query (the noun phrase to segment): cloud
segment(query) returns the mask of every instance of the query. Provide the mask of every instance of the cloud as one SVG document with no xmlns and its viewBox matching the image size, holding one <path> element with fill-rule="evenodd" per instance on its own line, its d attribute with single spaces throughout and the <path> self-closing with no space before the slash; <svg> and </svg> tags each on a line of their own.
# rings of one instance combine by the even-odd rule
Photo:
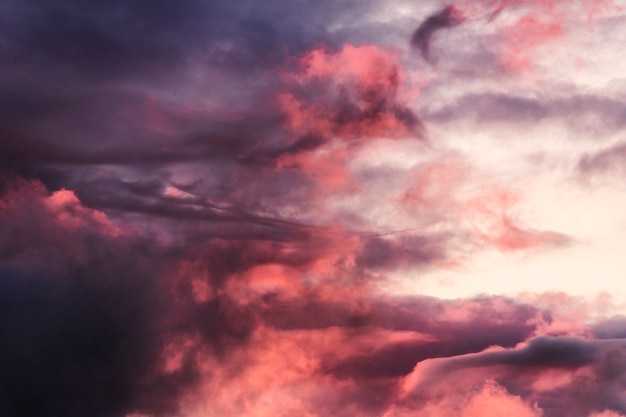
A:
<svg viewBox="0 0 626 417">
<path fill-rule="evenodd" d="M 582 156 L 578 164 L 578 168 L 583 175 L 585 175 L 597 173 L 610 172 L 615 170 L 620 171 L 624 160 L 626 157 L 626 144 L 618 143 L 617 144 L 594 153 L 587 154 Z"/>
<path fill-rule="evenodd" d="M 436 236 L 405 236 L 395 239 L 375 236 L 364 239 L 363 249 L 357 254 L 355 261 L 359 265 L 368 268 L 383 268 L 409 266 L 413 264 L 429 264 L 439 260 L 445 259 L 445 249 L 441 246 L 445 240 L 445 236 L 440 239 Z"/>
<path fill-rule="evenodd" d="M 522 417 L 536 417 L 544 415 L 536 404 L 526 402 L 521 397 L 510 394 L 504 388 L 494 381 L 488 380 L 463 391 L 458 391 L 431 401 L 419 410 L 420 415 L 436 417 L 453 414 L 466 417 L 481 416 L 498 416 L 504 414 Z M 399 407 L 388 412 L 384 417 L 401 416 L 411 416 L 415 411 Z"/>
<path fill-rule="evenodd" d="M 604 133 L 620 130 L 626 118 L 624 112 L 624 103 L 622 99 L 601 94 L 592 94 L 575 91 L 566 95 L 562 93 L 537 95 L 534 91 L 529 94 L 506 94 L 493 92 L 486 90 L 478 94 L 472 93 L 459 97 L 455 102 L 442 106 L 434 107 L 423 115 L 423 119 L 436 122 L 469 121 L 482 126 L 514 124 L 527 124 L 553 122 L 565 124 L 570 129 L 592 133 Z"/>
<path fill-rule="evenodd" d="M 457 239 L 464 243 L 462 250 L 468 251 L 471 246 L 492 247 L 502 251 L 516 251 L 551 246 L 562 246 L 570 243 L 570 238 L 566 235 L 551 231 L 536 230 L 523 226 L 522 221 L 515 216 L 515 207 L 522 199 L 522 193 L 509 184 L 500 183 L 489 178 L 488 174 L 473 166 L 459 154 L 453 153 L 442 156 L 439 161 L 431 160 L 414 168 L 408 178 L 408 185 L 399 201 L 411 214 L 425 217 L 426 227 L 435 225 L 441 230 L 444 226 L 456 239 L 451 237 L 447 239 L 452 243 Z M 481 184 L 477 187 L 467 187 L 471 184 Z M 432 207 L 439 207 L 434 212 Z"/>
<path fill-rule="evenodd" d="M 418 49 L 424 59 L 430 61 L 432 58 L 430 54 L 430 46 L 432 38 L 437 31 L 453 27 L 463 22 L 463 17 L 460 11 L 453 5 L 448 5 L 438 12 L 430 16 L 420 24 L 413 34 L 410 41 L 412 47 Z"/>
<path fill-rule="evenodd" d="M 298 134 L 313 132 L 326 136 L 336 136 L 342 138 L 361 138 L 381 136 L 406 136 L 417 135 L 420 124 L 416 116 L 402 101 L 403 75 L 395 54 L 373 45 L 354 46 L 346 43 L 337 53 L 315 48 L 299 60 L 300 71 L 287 75 L 304 87 L 299 96 L 287 91 L 278 95 L 279 104 L 288 117 L 287 126 Z"/>
<path fill-rule="evenodd" d="M 171 374 L 160 371 L 160 348 L 167 333 L 161 327 L 162 313 L 168 309 L 166 296 L 157 279 L 158 262 L 149 262 L 151 254 L 141 243 L 130 240 L 118 229 L 111 225 L 103 213 L 84 208 L 70 191 L 61 191 L 48 195 L 39 183 L 22 181 L 15 185 L 6 185 L 1 200 L 2 260 L 0 267 L 2 334 L 2 356 L 12 360 L 3 360 L 1 383 L 2 400 L 0 407 L 5 415 L 34 416 L 44 414 L 63 416 L 124 414 L 134 407 L 166 413 L 176 409 L 178 391 L 194 379 L 194 370 L 187 367 Z M 123 255 L 130 251 L 136 255 L 132 259 Z"/>
<path fill-rule="evenodd" d="M 249 312 L 232 300 L 231 295 L 199 296 L 194 284 L 209 293 L 219 286 L 224 277 L 246 267 L 237 261 L 246 249 L 214 246 L 213 255 L 232 262 L 207 262 L 219 269 L 189 269 L 187 258 L 178 254 L 175 246 L 164 246 L 113 223 L 104 213 L 85 207 L 71 191 L 63 190 L 50 193 L 37 181 L 4 179 L 0 206 L 0 285 L 2 289 L 0 314 L 3 318 L 0 330 L 6 342 L 1 348 L 4 359 L 0 384 L 2 414 L 32 416 L 44 414 L 63 416 L 95 415 L 125 415 L 134 411 L 156 415 L 176 414 L 182 394 L 198 382 L 195 345 L 186 344 L 185 340 L 199 340 L 203 348 L 223 353 L 230 345 L 244 344 L 255 324 Z M 172 353 L 172 346 L 188 346 L 176 354 Z"/>
<path fill-rule="evenodd" d="M 571 89 L 537 70 L 541 51 L 558 42 L 565 50 L 580 18 L 591 12 L 589 26 L 613 11 L 603 2 L 581 2 L 570 13 L 564 2 L 510 1 L 457 2 L 437 11 L 435 2 L 324 1 L 307 4 L 274 0 L 262 3 L 111 1 L 82 2 L 73 0 L 26 2 L 7 0 L 0 5 L 0 337 L 0 414 L 10 416 L 92 417 L 319 416 L 380 417 L 461 415 L 465 417 L 499 415 L 612 417 L 625 414 L 623 317 L 617 307 L 609 309 L 562 294 L 494 294 L 489 282 L 475 280 L 474 271 L 493 268 L 497 277 L 498 263 L 535 256 L 551 259 L 552 249 L 569 247 L 575 236 L 533 205 L 540 197 L 523 179 L 546 174 L 548 164 L 522 168 L 503 157 L 503 143 L 483 148 L 479 139 L 495 125 L 516 137 L 529 126 L 557 120 L 579 135 L 593 133 L 597 145 L 560 152 L 580 161 L 577 168 L 584 176 L 620 169 L 623 142 L 609 142 L 604 136 L 617 134 L 625 121 L 621 93 L 589 88 L 578 78 Z M 430 282 L 453 287 L 460 279 L 483 295 L 462 299 L 428 297 Z M 434 68 L 436 36 L 452 59 L 440 68 Z M 538 153 L 533 140 L 516 145 L 526 154 Z M 449 128 L 457 122 L 467 128 L 450 138 Z M 410 38 L 415 16 L 427 16 Z M 490 57 L 476 67 L 480 53 Z M 541 275 L 553 279 L 550 267 Z"/>
<path fill-rule="evenodd" d="M 375 288 L 381 277 L 362 269 L 389 267 L 374 261 L 380 237 L 362 241 L 350 235 L 323 229 L 299 237 L 250 240 L 214 238 L 199 240 L 147 240 L 142 229 L 126 229 L 102 212 L 88 208 L 68 189 L 50 193 L 37 181 L 9 180 L 3 186 L 0 222 L 4 238 L 1 247 L 2 316 L 16 319 L 4 322 L 0 330 L 11 341 L 3 345 L 3 357 L 15 358 L 3 364 L 4 413 L 29 416 L 48 412 L 60 415 L 80 415 L 86 410 L 94 415 L 197 415 L 210 411 L 225 415 L 290 413 L 300 411 L 314 415 L 399 415 L 423 408 L 424 412 L 439 413 L 465 403 L 466 413 L 495 412 L 497 405 L 519 408 L 521 416 L 546 411 L 549 403 L 575 394 L 580 383 L 590 384 L 595 400 L 585 397 L 576 403 L 581 409 L 600 412 L 603 405 L 622 411 L 614 394 L 621 381 L 621 343 L 615 340 L 595 341 L 562 337 L 528 339 L 552 319 L 549 311 L 499 296 L 451 301 L 425 297 L 380 296 Z M 412 253 L 384 258 L 390 263 L 431 262 L 431 257 Z M 442 400 L 437 388 L 459 373 L 457 393 Z M 408 238 L 396 242 L 413 248 L 430 241 Z M 554 384 L 552 372 L 581 374 Z M 487 376 L 498 379 L 498 384 L 471 386 Z M 608 325 L 600 324 L 596 331 L 599 336 Z M 433 380 L 427 391 L 417 388 Z M 419 402 L 411 393 L 420 392 Z"/>
<path fill-rule="evenodd" d="M 454 59 L 453 55 L 468 57 L 468 49 L 475 48 L 473 60 L 483 59 L 494 60 L 491 64 L 488 72 L 525 73 L 540 70 L 539 60 L 546 52 L 548 47 L 567 42 L 569 33 L 575 32 L 578 24 L 585 25 L 616 13 L 622 9 L 614 1 L 578 1 L 573 3 L 558 1 L 548 3 L 532 0 L 493 1 L 483 0 L 473 2 L 463 1 L 452 2 L 426 18 L 415 30 L 410 40 L 412 48 L 418 51 L 425 61 L 433 62 L 431 47 L 435 35 L 444 29 L 450 29 L 463 24 L 464 35 L 451 34 L 455 41 L 442 43 L 451 53 L 446 56 L 447 60 Z M 464 61 L 461 68 L 456 68 L 456 74 L 471 70 L 468 66 L 479 63 Z M 484 46 L 484 41 L 489 43 L 488 54 L 476 55 Z M 476 36 L 487 35 L 483 42 L 475 43 Z M 474 30 L 466 28 L 474 25 Z"/>
<path fill-rule="evenodd" d="M 587 415 L 592 412 L 601 412 L 607 405 L 617 412 L 623 412 L 623 405 L 616 395 L 623 383 L 623 366 L 619 365 L 624 351 L 624 342 L 620 339 L 592 341 L 583 339 L 538 337 L 513 349 L 491 349 L 478 354 L 473 354 L 447 359 L 438 359 L 420 363 L 405 382 L 406 402 L 412 407 L 423 407 L 424 399 L 434 395 L 441 395 L 448 390 L 466 390 L 488 375 L 495 379 L 511 393 L 523 393 L 524 397 L 536 404 L 545 416 L 572 415 Z M 551 384 L 545 384 L 541 380 L 549 381 L 553 374 L 562 376 Z M 423 392 L 433 391 L 429 395 Z"/>
</svg>

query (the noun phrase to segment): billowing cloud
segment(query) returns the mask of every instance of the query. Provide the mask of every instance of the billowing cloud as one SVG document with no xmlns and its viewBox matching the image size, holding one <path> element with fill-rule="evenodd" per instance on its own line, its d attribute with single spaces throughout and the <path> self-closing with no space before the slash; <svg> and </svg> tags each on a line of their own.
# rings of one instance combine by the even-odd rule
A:
<svg viewBox="0 0 626 417">
<path fill-rule="evenodd" d="M 419 124 L 417 117 L 402 101 L 403 75 L 396 54 L 373 45 L 355 46 L 348 44 L 336 53 L 315 49 L 306 54 L 300 61 L 300 72 L 286 75 L 303 90 L 299 97 L 291 92 L 280 93 L 277 99 L 288 117 L 288 127 L 296 133 L 305 134 L 309 132 L 324 136 L 335 136 L 347 138 L 363 138 L 381 136 L 416 135 Z"/>
<path fill-rule="evenodd" d="M 448 359 L 436 359 L 419 364 L 411 375 L 407 378 L 404 386 L 406 407 L 419 407 L 430 395 L 441 396 L 445 390 L 467 391 L 488 375 L 507 387 L 507 392 L 522 394 L 544 415 L 588 415 L 594 412 L 601 412 L 608 408 L 615 412 L 624 413 L 624 406 L 619 393 L 623 389 L 624 379 L 623 373 L 624 345 L 621 339 L 614 339 L 590 341 L 577 339 L 539 337 L 512 349 L 491 349 L 478 354 L 471 354 Z M 439 391 L 439 394 L 423 394 L 428 390 Z"/>
<path fill-rule="evenodd" d="M 132 406 L 160 412 L 175 411 L 178 392 L 193 380 L 195 372 L 187 367 L 171 374 L 160 371 L 162 346 L 165 336 L 162 328 L 163 312 L 168 310 L 167 298 L 157 279 L 158 265 L 150 261 L 151 253 L 141 242 L 135 242 L 110 223 L 103 213 L 84 208 L 71 191 L 58 191 L 50 195 L 36 182 L 21 181 L 19 185 L 7 184 L 1 199 L 2 261 L 0 265 L 3 354 L 1 385 L 3 414 L 31 416 L 43 414 L 77 416 L 86 413 L 97 416 L 126 413 Z M 136 256 L 130 258 L 122 254 L 131 252 Z"/>
</svg>

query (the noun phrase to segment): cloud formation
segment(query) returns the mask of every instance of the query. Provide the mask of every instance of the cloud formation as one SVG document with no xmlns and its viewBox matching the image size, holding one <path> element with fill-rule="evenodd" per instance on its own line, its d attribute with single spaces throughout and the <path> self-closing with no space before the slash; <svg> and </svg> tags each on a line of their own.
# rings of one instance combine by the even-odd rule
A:
<svg viewBox="0 0 626 417">
<path fill-rule="evenodd" d="M 624 85 L 606 60 L 622 48 L 613 40 L 624 34 L 622 8 L 608 1 L 546 2 L 529 0 L 441 3 L 326 1 L 304 4 L 277 0 L 254 5 L 221 1 L 137 2 L 5 1 L 0 7 L 0 414 L 11 417 L 348 416 L 352 417 L 465 416 L 617 417 L 626 415 L 624 300 L 603 286 L 624 269 L 615 242 L 623 241 L 619 174 L 623 165 Z M 557 268 L 589 258 L 584 284 Z M 541 293 L 532 274 L 557 285 L 564 276 L 561 292 Z M 508 264 L 532 265 L 523 279 L 505 273 Z M 470 295 L 456 296 L 455 287 L 472 286 Z M 523 294 L 500 288 L 525 286 Z M 598 293 L 580 297 L 581 287 Z"/>
<path fill-rule="evenodd" d="M 464 20 L 459 10 L 452 5 L 448 5 L 438 12 L 430 16 L 420 24 L 413 34 L 410 41 L 412 47 L 419 50 L 423 58 L 427 60 L 427 61 L 432 59 L 430 52 L 430 44 L 434 34 L 442 29 L 450 28 L 460 24 Z"/>
</svg>

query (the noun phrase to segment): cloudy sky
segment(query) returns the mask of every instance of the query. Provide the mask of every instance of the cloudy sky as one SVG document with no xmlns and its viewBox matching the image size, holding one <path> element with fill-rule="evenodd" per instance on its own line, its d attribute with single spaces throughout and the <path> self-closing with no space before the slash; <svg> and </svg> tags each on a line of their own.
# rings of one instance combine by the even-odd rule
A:
<svg viewBox="0 0 626 417">
<path fill-rule="evenodd" d="M 626 102 L 626 3 L 622 0 L 412 0 L 227 1 L 215 0 L 2 0 L 0 7 L 0 415 L 11 417 L 500 417 L 626 417 Z"/>
</svg>

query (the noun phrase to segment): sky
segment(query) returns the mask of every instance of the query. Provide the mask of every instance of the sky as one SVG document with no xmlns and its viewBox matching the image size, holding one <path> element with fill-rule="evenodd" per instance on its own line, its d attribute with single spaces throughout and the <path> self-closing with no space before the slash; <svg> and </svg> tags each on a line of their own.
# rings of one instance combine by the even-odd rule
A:
<svg viewBox="0 0 626 417">
<path fill-rule="evenodd" d="M 0 415 L 11 417 L 294 417 L 626 417 L 626 196 L 626 3 L 622 0 L 358 0 L 268 0 L 264 2 L 212 0 L 2 0 L 0 12 Z"/>
</svg>

